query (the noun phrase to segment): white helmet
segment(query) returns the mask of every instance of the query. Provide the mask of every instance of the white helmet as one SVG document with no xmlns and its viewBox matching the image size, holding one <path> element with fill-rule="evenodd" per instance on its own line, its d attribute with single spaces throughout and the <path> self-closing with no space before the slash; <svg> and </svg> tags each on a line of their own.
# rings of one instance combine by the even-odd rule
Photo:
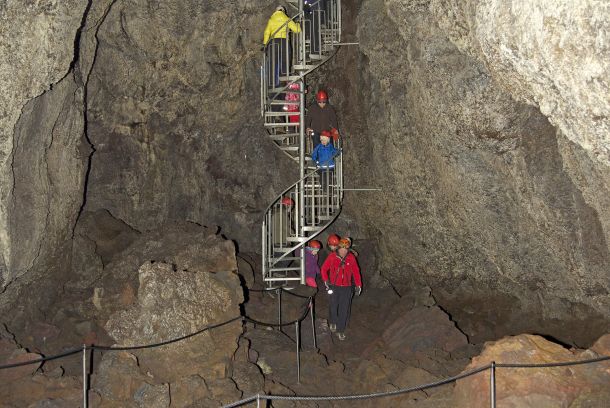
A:
<svg viewBox="0 0 610 408">
<path fill-rule="evenodd" d="M 280 5 L 276 7 L 276 11 L 281 11 L 285 13 L 286 12 L 286 8 L 282 5 Z"/>
</svg>

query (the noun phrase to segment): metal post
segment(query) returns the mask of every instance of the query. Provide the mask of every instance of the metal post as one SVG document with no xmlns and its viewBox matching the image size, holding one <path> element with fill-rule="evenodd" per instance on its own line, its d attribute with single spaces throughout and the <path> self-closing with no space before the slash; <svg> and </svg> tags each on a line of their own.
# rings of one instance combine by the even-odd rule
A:
<svg viewBox="0 0 610 408">
<path fill-rule="evenodd" d="M 314 349 L 317 349 L 316 329 L 315 324 L 315 318 L 314 311 L 315 309 L 313 297 L 311 300 L 310 298 L 310 305 L 309 303 L 311 317 L 312 325 L 312 331 L 313 337 Z"/>
<path fill-rule="evenodd" d="M 278 295 L 278 319 L 279 331 L 282 332 L 282 325 L 281 327 L 282 321 L 282 289 L 280 288 L 277 289 Z"/>
<path fill-rule="evenodd" d="M 257 408 L 260 408 L 260 394 L 257 394 Z"/>
<path fill-rule="evenodd" d="M 495 376 L 496 364 L 494 360 L 491 364 L 490 371 L 490 406 L 491 408 L 495 408 L 496 406 L 496 391 Z"/>
<path fill-rule="evenodd" d="M 86 354 L 87 348 L 86 344 L 83 344 L 83 357 L 82 362 L 83 370 L 83 408 L 87 408 L 88 404 L 87 397 L 87 373 Z"/>
<path fill-rule="evenodd" d="M 296 335 L 296 339 L 297 357 L 297 384 L 300 384 L 300 321 L 295 322 Z"/>
</svg>

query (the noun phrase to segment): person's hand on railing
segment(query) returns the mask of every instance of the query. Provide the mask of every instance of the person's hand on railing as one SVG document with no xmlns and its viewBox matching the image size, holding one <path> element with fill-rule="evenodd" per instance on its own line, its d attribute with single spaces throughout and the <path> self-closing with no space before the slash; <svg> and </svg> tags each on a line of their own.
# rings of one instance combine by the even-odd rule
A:
<svg viewBox="0 0 610 408">
<path fill-rule="evenodd" d="M 355 291 L 356 295 L 356 296 L 360 296 L 362 291 L 362 287 L 361 286 L 357 286 Z"/>
</svg>

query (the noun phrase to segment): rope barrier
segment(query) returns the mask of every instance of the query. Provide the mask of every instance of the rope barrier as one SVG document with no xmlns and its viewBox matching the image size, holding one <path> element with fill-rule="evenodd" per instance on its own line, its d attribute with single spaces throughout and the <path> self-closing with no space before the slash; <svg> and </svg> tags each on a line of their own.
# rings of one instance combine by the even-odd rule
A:
<svg viewBox="0 0 610 408">
<path fill-rule="evenodd" d="M 239 316 L 220 323 L 207 326 L 195 332 L 176 338 L 161 342 L 144 345 L 132 346 L 101 346 L 93 345 L 88 348 L 94 349 L 110 351 L 121 351 L 154 348 L 174 343 L 180 341 L 184 340 L 202 333 L 208 330 L 220 327 L 228 324 L 238 320 L 243 320 L 246 318 L 243 316 Z"/>
<path fill-rule="evenodd" d="M 287 326 L 303 320 L 309 312 L 309 303 L 312 297 L 308 297 L 308 302 L 304 307 L 304 311 L 300 317 L 293 321 L 285 323 L 281 325 L 263 322 L 251 318 L 247 316 L 238 316 L 223 322 L 207 326 L 195 332 L 183 336 L 160 342 L 145 345 L 127 346 L 105 346 L 95 345 L 85 346 L 85 349 L 111 351 L 122 351 L 142 349 L 154 348 L 178 342 L 198 335 L 208 330 L 224 326 L 238 320 L 246 321 L 263 326 L 274 327 Z M 69 349 L 62 353 L 33 360 L 10 364 L 0 365 L 0 370 L 41 363 L 73 355 L 82 352 L 83 347 Z"/>
<path fill-rule="evenodd" d="M 10 364 L 0 365 L 0 370 L 5 369 L 18 367 L 23 366 L 40 363 L 65 357 L 79 353 L 82 351 L 82 348 L 75 348 L 59 354 L 41 358 L 35 360 L 31 360 L 23 362 Z"/>
<path fill-rule="evenodd" d="M 307 299 L 313 296 L 310 296 L 300 295 L 293 292 L 282 287 L 277 288 L 254 289 L 248 289 L 248 292 L 261 293 L 276 291 L 280 290 L 285 293 L 289 294 L 295 297 L 306 299 Z"/>
<path fill-rule="evenodd" d="M 363 394 L 345 395 L 323 396 L 296 396 L 274 395 L 257 395 L 223 406 L 223 408 L 229 408 L 238 407 L 246 403 L 252 402 L 258 398 L 269 400 L 313 401 L 327 401 L 350 400 L 372 399 L 390 396 L 394 396 L 441 386 L 476 374 L 489 369 L 491 365 L 486 365 L 461 374 L 434 382 L 422 385 L 396 390 L 392 391 Z"/>
<path fill-rule="evenodd" d="M 496 367 L 509 368 L 543 368 L 562 367 L 567 366 L 587 364 L 609 360 L 610 360 L 610 356 L 604 356 L 602 357 L 594 358 L 586 360 L 563 362 L 550 363 L 530 364 L 508 363 L 496 363 Z"/>
<path fill-rule="evenodd" d="M 280 323 L 270 323 L 262 322 L 244 315 L 244 320 L 255 324 L 267 327 L 282 327 L 292 325 L 298 322 L 303 321 L 308 314 L 310 310 L 309 306 L 312 298 L 311 296 L 307 298 L 308 300 L 307 304 L 303 308 L 303 312 L 300 317 L 292 321 L 279 324 Z"/>
<path fill-rule="evenodd" d="M 313 401 L 324 401 L 351 400 L 369 399 L 395 396 L 416 391 L 420 391 L 448 384 L 456 381 L 479 373 L 491 369 L 492 363 L 461 374 L 434 382 L 421 385 L 392 391 L 363 394 L 327 396 L 300 396 L 270 395 L 258 394 L 254 396 L 223 406 L 223 408 L 229 408 L 238 407 L 242 405 L 259 399 L 272 400 Z M 588 364 L 610 360 L 610 356 L 605 356 L 586 360 L 555 363 L 527 364 L 494 363 L 495 368 L 540 368 L 557 367 L 575 365 Z"/>
</svg>

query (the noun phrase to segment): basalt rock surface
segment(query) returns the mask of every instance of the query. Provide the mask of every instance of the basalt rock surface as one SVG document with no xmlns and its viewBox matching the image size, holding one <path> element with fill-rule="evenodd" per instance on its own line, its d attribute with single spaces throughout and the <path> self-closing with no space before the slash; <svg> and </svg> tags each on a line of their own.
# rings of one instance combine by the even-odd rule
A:
<svg viewBox="0 0 610 408">
<path fill-rule="evenodd" d="M 607 406 L 610 402 L 610 373 L 607 362 L 550 368 L 498 368 L 496 372 L 496 402 L 498 406 L 513 407 L 563 407 L 578 408 Z M 494 361 L 498 363 L 541 364 L 566 362 L 593 359 L 601 355 L 591 350 L 568 350 L 539 336 L 521 335 L 486 344 L 480 356 L 475 357 L 465 371 L 486 365 Z M 459 380 L 454 391 L 455 407 L 489 406 L 489 372 Z M 610 335 L 606 335 L 598 343 L 606 342 Z M 606 348 L 604 355 L 610 356 Z"/>
<path fill-rule="evenodd" d="M 608 16 L 607 7 L 598 2 L 566 2 L 553 12 L 546 1 L 525 5 L 521 15 L 515 3 L 491 2 L 389 1 L 354 2 L 349 14 L 358 27 L 351 33 L 360 45 L 339 51 L 337 58 L 317 74 L 316 82 L 331 89 L 331 101 L 339 108 L 345 140 L 346 185 L 350 187 L 380 187 L 382 193 L 346 193 L 344 213 L 359 235 L 376 241 L 376 267 L 401 295 L 415 296 L 424 288 L 430 288 L 435 299 L 474 342 L 525 332 L 548 334 L 569 343 L 589 345 L 610 327 L 610 167 L 604 159 L 602 146 L 607 144 L 607 113 L 607 93 L 607 47 L 601 15 Z M 573 68 L 590 63 L 599 68 L 589 82 L 587 71 Z M 588 43 L 596 43 L 589 59 L 581 57 Z M 530 24 L 525 10 L 534 9 L 537 23 Z M 576 25 L 563 34 L 560 28 L 573 21 Z M 509 52 L 507 44 L 520 51 Z"/>
</svg>

